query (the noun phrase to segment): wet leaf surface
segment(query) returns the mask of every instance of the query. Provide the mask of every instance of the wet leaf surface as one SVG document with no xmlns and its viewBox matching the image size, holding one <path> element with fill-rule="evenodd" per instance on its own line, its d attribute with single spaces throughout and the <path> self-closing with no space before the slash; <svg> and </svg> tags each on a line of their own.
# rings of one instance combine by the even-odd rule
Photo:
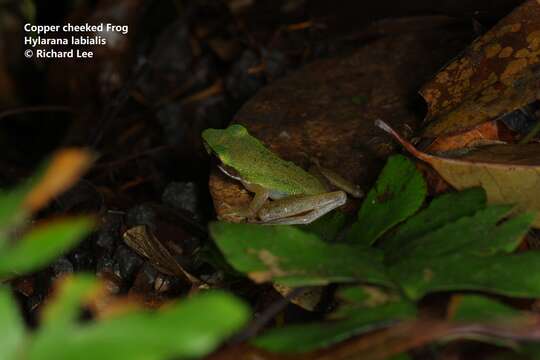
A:
<svg viewBox="0 0 540 360">
<path fill-rule="evenodd" d="M 392 129 L 380 121 L 381 128 L 390 133 L 412 154 L 419 159 L 428 163 L 449 183 L 459 190 L 471 187 L 480 186 L 485 189 L 489 203 L 500 204 L 516 204 L 516 211 L 528 211 L 536 213 L 540 210 L 540 198 L 536 195 L 540 193 L 540 144 L 511 144 L 491 145 L 465 151 L 461 156 L 448 157 L 436 156 L 419 151 Z M 536 227 L 540 226 L 540 215 L 538 215 L 533 225 Z"/>
<path fill-rule="evenodd" d="M 428 124 L 422 136 L 431 137 L 458 133 L 527 105 L 537 99 L 537 85 L 540 74 L 540 4 L 535 0 L 527 0 L 486 33 L 472 43 L 466 51 L 437 74 L 432 81 L 425 85 L 421 91 L 429 106 L 427 118 Z"/>
</svg>

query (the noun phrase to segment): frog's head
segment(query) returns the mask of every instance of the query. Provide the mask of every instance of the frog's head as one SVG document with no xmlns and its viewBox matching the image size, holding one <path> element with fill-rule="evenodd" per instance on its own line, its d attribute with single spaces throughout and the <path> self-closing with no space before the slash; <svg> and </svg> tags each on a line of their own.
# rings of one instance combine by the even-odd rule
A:
<svg viewBox="0 0 540 360">
<path fill-rule="evenodd" d="M 232 156 L 234 145 L 239 143 L 243 137 L 248 134 L 246 128 L 241 125 L 234 124 L 225 129 L 207 129 L 202 132 L 202 136 L 205 147 L 208 152 L 216 156 L 224 163 L 228 163 L 227 159 Z"/>
</svg>

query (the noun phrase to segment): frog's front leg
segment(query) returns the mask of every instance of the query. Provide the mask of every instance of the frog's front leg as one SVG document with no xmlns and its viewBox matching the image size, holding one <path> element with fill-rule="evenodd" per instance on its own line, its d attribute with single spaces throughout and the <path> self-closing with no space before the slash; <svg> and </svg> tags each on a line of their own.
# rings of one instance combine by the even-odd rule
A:
<svg viewBox="0 0 540 360">
<path fill-rule="evenodd" d="M 293 196 L 278 200 L 267 202 L 258 212 L 258 216 L 261 224 L 275 225 L 279 224 L 283 225 L 304 224 L 308 224 L 336 208 L 346 203 L 347 197 L 344 191 L 336 191 L 316 195 L 306 196 Z"/>
<path fill-rule="evenodd" d="M 236 209 L 232 211 L 226 213 L 227 216 L 233 216 L 248 219 L 248 221 L 255 221 L 257 217 L 259 211 L 267 201 L 270 195 L 270 191 L 260 186 L 243 182 L 244 187 L 248 190 L 254 194 L 253 198 L 248 206 L 244 208 Z"/>
</svg>

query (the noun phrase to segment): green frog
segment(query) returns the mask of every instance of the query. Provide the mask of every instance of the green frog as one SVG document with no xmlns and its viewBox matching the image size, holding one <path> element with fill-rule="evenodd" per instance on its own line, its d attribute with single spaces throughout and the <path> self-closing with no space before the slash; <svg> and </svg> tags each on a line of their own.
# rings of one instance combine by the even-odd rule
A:
<svg viewBox="0 0 540 360">
<path fill-rule="evenodd" d="M 226 175 L 241 182 L 246 189 L 255 195 L 247 208 L 234 211 L 228 214 L 245 218 L 250 222 L 273 225 L 307 224 L 335 209 L 345 204 L 347 197 L 346 192 L 354 197 L 362 197 L 363 193 L 358 186 L 353 185 L 331 170 L 323 168 L 315 161 L 317 168 L 315 173 L 310 173 L 293 163 L 282 159 L 266 147 L 261 141 L 249 134 L 246 128 L 238 124 L 234 124 L 225 129 L 207 129 L 201 134 L 208 152 L 215 154 L 220 161 L 219 168 Z M 341 190 L 329 191 L 328 183 Z"/>
</svg>

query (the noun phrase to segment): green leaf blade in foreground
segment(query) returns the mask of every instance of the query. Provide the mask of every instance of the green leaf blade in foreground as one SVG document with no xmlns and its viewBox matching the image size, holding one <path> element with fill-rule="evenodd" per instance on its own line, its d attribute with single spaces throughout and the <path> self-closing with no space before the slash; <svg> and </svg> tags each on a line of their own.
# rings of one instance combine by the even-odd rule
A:
<svg viewBox="0 0 540 360">
<path fill-rule="evenodd" d="M 7 234 L 17 226 L 25 219 L 27 215 L 23 210 L 21 206 L 29 190 L 29 186 L 22 186 L 7 192 L 0 190 L 0 249 L 7 243 Z"/>
<path fill-rule="evenodd" d="M 20 315 L 19 310 L 10 292 L 9 288 L 0 286 L 0 347 L 1 359 L 10 360 L 20 359 L 20 356 L 25 338 L 25 330 L 23 321 Z"/>
<path fill-rule="evenodd" d="M 332 321 L 293 325 L 269 330 L 254 340 L 254 345 L 269 351 L 277 352 L 298 353 L 320 349 L 338 343 L 351 337 L 389 326 L 401 320 L 413 318 L 416 314 L 416 308 L 414 304 L 391 295 L 385 294 L 383 290 L 370 287 L 351 287 L 340 292 L 342 297 L 350 303 L 341 306 L 335 313 L 330 314 Z"/>
<path fill-rule="evenodd" d="M 68 331 L 52 331 L 39 333 L 31 347 L 28 360 L 59 360 L 78 359 L 83 360 L 102 359 L 107 360 L 130 359 L 160 360 L 174 358 L 192 358 L 204 356 L 215 349 L 221 342 L 243 326 L 249 318 L 249 311 L 244 304 L 232 296 L 222 292 L 210 292 L 201 294 L 154 312 L 142 311 L 122 315 L 99 322 L 81 325 Z"/>
<path fill-rule="evenodd" d="M 367 245 L 372 244 L 389 229 L 413 215 L 422 205 L 427 193 L 426 183 L 412 161 L 401 155 L 395 155 L 389 158 L 376 183 L 365 199 L 359 212 L 357 221 L 351 228 L 347 236 L 347 240 L 352 243 Z"/>
<path fill-rule="evenodd" d="M 308 286 L 323 285 L 333 282 L 350 282 L 361 281 L 383 285 L 391 285 L 382 263 L 382 254 L 377 249 L 360 246 L 326 243 L 315 235 L 292 226 L 269 226 L 250 224 L 237 224 L 221 222 L 215 222 L 210 225 L 210 232 L 217 245 L 231 265 L 238 271 L 245 273 L 256 282 L 275 281 L 288 286 Z"/>
<path fill-rule="evenodd" d="M 73 327 L 80 313 L 80 306 L 90 293 L 99 289 L 100 284 L 98 280 L 92 276 L 88 275 L 78 275 L 75 277 L 68 277 L 59 282 L 53 296 L 53 301 L 49 303 L 42 313 L 41 331 L 47 331 L 53 328 L 59 328 L 63 330 Z"/>
<path fill-rule="evenodd" d="M 276 352 L 297 353 L 310 351 L 327 347 L 345 340 L 354 336 L 386 327 L 395 323 L 396 321 L 412 317 L 411 305 L 401 304 L 385 305 L 378 309 L 366 309 L 361 312 L 359 311 L 354 315 L 347 319 L 327 322 L 320 322 L 309 324 L 292 325 L 282 328 L 270 330 L 261 336 L 254 340 L 253 344 L 266 350 Z"/>
<path fill-rule="evenodd" d="M 68 250 L 76 244 L 93 229 L 94 223 L 92 219 L 87 217 L 77 217 L 51 221 L 33 228 L 11 247 L 4 248 L 0 256 L 0 278 L 3 277 L 35 270 L 46 265 L 57 257 Z"/>
</svg>

